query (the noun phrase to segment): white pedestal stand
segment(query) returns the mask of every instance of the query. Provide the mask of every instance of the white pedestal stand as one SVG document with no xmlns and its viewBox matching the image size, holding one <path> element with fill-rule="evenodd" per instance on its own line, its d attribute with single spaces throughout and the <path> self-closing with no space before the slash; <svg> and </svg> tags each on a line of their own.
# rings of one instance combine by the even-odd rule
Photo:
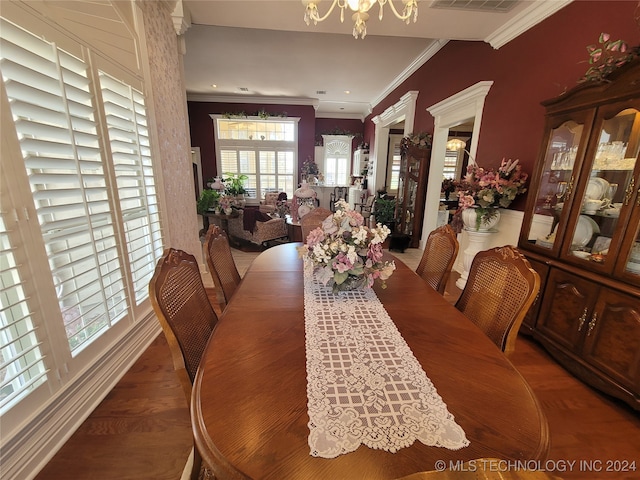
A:
<svg viewBox="0 0 640 480">
<path fill-rule="evenodd" d="M 465 288 L 472 262 L 476 254 L 480 251 L 485 250 L 489 236 L 498 231 L 497 230 L 479 231 L 469 229 L 465 227 L 464 230 L 468 236 L 468 243 L 467 247 L 464 251 L 463 264 L 463 271 L 456 282 L 456 286 L 461 290 Z"/>
</svg>

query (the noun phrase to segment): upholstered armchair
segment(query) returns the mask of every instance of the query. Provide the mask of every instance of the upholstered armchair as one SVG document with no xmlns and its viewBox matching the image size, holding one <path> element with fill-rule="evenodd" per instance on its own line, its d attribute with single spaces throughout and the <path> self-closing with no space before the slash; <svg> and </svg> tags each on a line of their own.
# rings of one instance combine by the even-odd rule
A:
<svg viewBox="0 0 640 480">
<path fill-rule="evenodd" d="M 288 235 L 286 223 L 284 218 L 271 218 L 266 214 L 256 209 L 239 210 L 239 216 L 228 219 L 228 231 L 229 235 L 237 239 L 251 242 L 260 245 L 262 245 L 269 241 L 285 237 Z"/>
<path fill-rule="evenodd" d="M 271 213 L 275 212 L 278 199 L 280 192 L 267 192 L 264 199 L 260 201 L 259 210 L 265 213 Z"/>
<path fill-rule="evenodd" d="M 278 208 L 278 202 L 287 201 L 287 194 L 284 192 L 267 192 L 264 199 L 260 201 L 259 210 L 264 213 L 270 214 L 276 212 Z"/>
</svg>

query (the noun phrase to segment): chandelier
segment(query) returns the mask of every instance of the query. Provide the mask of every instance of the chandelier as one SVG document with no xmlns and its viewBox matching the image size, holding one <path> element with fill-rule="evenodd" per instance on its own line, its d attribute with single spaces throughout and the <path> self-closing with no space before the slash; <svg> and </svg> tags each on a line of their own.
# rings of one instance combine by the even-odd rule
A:
<svg viewBox="0 0 640 480">
<path fill-rule="evenodd" d="M 366 35 L 366 22 L 369 18 L 368 11 L 372 8 L 375 3 L 379 3 L 379 19 L 382 20 L 383 16 L 383 6 L 388 3 L 395 16 L 409 25 L 412 14 L 414 23 L 416 22 L 418 13 L 417 0 L 401 0 L 404 5 L 402 14 L 399 13 L 394 4 L 394 0 L 333 0 L 331 6 L 326 14 L 321 17 L 318 12 L 318 3 L 322 0 L 301 0 L 305 7 L 304 21 L 308 26 L 312 20 L 314 25 L 327 19 L 337 5 L 340 10 L 340 21 L 344 23 L 344 11 L 348 7 L 355 12 L 351 17 L 354 22 L 353 35 L 356 39 L 359 37 L 364 39 Z"/>
</svg>

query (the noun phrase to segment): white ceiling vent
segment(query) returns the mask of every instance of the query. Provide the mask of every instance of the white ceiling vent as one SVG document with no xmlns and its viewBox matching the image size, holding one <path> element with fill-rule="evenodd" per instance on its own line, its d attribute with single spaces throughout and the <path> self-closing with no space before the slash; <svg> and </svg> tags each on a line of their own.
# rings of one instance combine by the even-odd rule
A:
<svg viewBox="0 0 640 480">
<path fill-rule="evenodd" d="M 430 8 L 453 9 L 467 10 L 500 13 L 508 12 L 520 2 L 520 0 L 435 0 L 430 6 Z"/>
</svg>

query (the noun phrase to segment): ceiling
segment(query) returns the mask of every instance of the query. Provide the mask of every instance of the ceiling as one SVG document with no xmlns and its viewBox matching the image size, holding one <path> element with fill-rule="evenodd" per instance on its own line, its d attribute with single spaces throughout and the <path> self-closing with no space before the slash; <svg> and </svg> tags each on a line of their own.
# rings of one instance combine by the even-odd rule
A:
<svg viewBox="0 0 640 480">
<path fill-rule="evenodd" d="M 317 117 L 364 118 L 388 93 L 429 59 L 449 40 L 485 41 L 498 48 L 572 1 L 570 0 L 420 0 L 418 22 L 407 25 L 394 16 L 389 6 L 385 4 L 383 21 L 378 20 L 378 4 L 371 9 L 365 40 L 352 37 L 353 22 L 347 9 L 344 21 L 341 25 L 339 8 L 335 9 L 326 21 L 307 26 L 303 20 L 305 7 L 300 0 L 178 0 L 174 20 L 177 29 L 184 33 L 185 48 L 184 65 L 188 100 L 275 104 L 314 105 Z M 326 0 L 318 4 L 319 14 L 324 16 L 332 2 Z M 402 0 L 393 0 L 398 9 L 402 9 Z"/>
</svg>

